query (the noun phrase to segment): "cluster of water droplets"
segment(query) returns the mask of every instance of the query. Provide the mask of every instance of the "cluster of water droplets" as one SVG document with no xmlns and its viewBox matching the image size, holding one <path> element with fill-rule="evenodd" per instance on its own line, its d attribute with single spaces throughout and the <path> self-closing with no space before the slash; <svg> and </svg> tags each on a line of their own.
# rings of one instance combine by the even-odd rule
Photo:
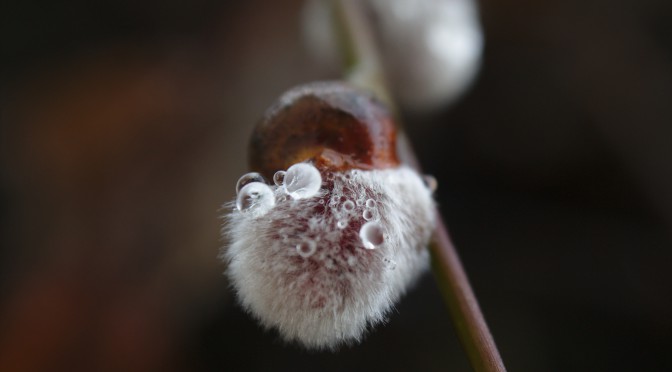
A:
<svg viewBox="0 0 672 372">
<path fill-rule="evenodd" d="M 358 187 L 352 187 L 353 178 L 357 179 L 357 173 L 361 171 L 356 170 L 344 175 L 340 182 L 336 182 L 328 204 L 336 221 L 336 227 L 342 230 L 354 223 L 361 226 L 359 232 L 359 238 L 364 249 L 375 249 L 381 246 L 385 241 L 385 233 L 382 225 L 380 221 L 380 216 L 379 207 L 374 195 L 367 194 L 367 190 L 363 190 Z"/>
<path fill-rule="evenodd" d="M 258 173 L 253 172 L 243 175 L 238 181 L 236 187 L 237 196 L 236 199 L 236 206 L 239 211 L 246 213 L 253 213 L 256 217 L 265 214 L 275 206 L 276 202 L 280 202 L 286 200 L 287 196 L 293 199 L 303 199 L 312 197 L 318 194 L 322 183 L 321 175 L 317 169 L 310 164 L 304 163 L 300 163 L 292 166 L 286 171 L 279 171 L 274 175 L 273 180 L 276 186 L 273 188 L 267 184 L 265 179 Z M 283 191 L 276 200 L 276 190 L 279 189 Z"/>
<path fill-rule="evenodd" d="M 334 181 L 334 188 L 327 196 L 322 189 L 323 182 L 322 177 L 318 169 L 308 163 L 300 163 L 292 165 L 286 171 L 277 171 L 273 177 L 273 185 L 268 185 L 263 177 L 257 173 L 247 173 L 238 180 L 236 187 L 237 194 L 236 207 L 241 213 L 249 213 L 255 217 L 263 216 L 279 203 L 283 203 L 289 200 L 296 200 L 320 197 L 318 203 L 331 211 L 332 221 L 329 225 L 334 227 L 338 230 L 343 230 L 354 223 L 361 226 L 359 230 L 359 238 L 363 248 L 370 250 L 380 247 L 386 241 L 386 234 L 381 223 L 381 217 L 378 203 L 375 195 L 370 194 L 358 187 L 352 187 L 353 177 L 357 171 L 343 175 L 326 174 L 326 181 Z M 306 258 L 311 256 L 317 251 L 317 243 L 311 239 L 305 239 L 293 246 L 300 256 Z M 429 188 L 433 185 L 432 179 L 425 181 Z"/>
</svg>

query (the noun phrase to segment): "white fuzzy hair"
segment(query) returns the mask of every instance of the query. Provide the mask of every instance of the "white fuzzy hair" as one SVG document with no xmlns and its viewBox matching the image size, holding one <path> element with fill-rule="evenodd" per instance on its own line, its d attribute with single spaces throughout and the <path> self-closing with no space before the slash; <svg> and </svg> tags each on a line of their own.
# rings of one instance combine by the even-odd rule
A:
<svg viewBox="0 0 672 372">
<path fill-rule="evenodd" d="M 311 349 L 334 349 L 340 344 L 358 341 L 369 327 L 382 321 L 398 299 L 428 266 L 429 256 L 426 247 L 434 226 L 434 210 L 431 192 L 417 173 L 408 167 L 380 170 L 352 170 L 344 172 L 322 172 L 322 190 L 312 198 L 293 199 L 288 196 L 282 186 L 272 186 L 276 204 L 263 214 L 242 212 L 234 208 L 227 218 L 224 234 L 229 244 L 222 252 L 222 256 L 228 263 L 228 275 L 243 307 L 261 321 L 266 328 L 276 328 L 285 340 L 298 342 Z M 366 221 L 362 215 L 367 209 L 382 231 L 384 242 L 374 249 L 365 249 L 359 234 L 360 228 Z M 311 256 L 300 255 L 296 247 L 303 242 L 310 242 L 317 247 Z"/>
</svg>

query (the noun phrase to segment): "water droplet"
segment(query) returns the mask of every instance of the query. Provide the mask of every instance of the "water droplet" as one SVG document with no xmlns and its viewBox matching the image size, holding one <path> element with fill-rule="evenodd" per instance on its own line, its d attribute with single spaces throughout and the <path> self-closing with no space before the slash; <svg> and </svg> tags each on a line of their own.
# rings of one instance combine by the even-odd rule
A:
<svg viewBox="0 0 672 372">
<path fill-rule="evenodd" d="M 274 183 L 278 186 L 282 186 L 286 173 L 287 172 L 280 170 L 282 171 L 278 171 L 274 174 L 273 179 Z"/>
<path fill-rule="evenodd" d="M 260 174 L 255 172 L 253 172 L 245 174 L 238 179 L 236 186 L 236 193 L 238 194 L 243 187 L 253 182 L 257 182 L 264 183 L 266 182 L 264 178 Z"/>
<path fill-rule="evenodd" d="M 343 204 L 343 210 L 347 211 L 351 211 L 354 210 L 355 206 L 355 204 L 350 200 L 346 200 Z"/>
<path fill-rule="evenodd" d="M 343 220 L 339 220 L 337 223 L 337 227 L 340 229 L 345 229 L 343 228 L 347 227 L 347 221 Z"/>
<path fill-rule="evenodd" d="M 258 182 L 253 182 L 243 186 L 238 195 L 236 201 L 236 206 L 238 210 L 244 212 L 253 211 L 260 214 L 266 213 L 269 210 L 275 205 L 275 200 L 273 192 L 269 186 L 264 183 Z"/>
<path fill-rule="evenodd" d="M 324 205 L 325 204 L 325 200 L 324 199 L 320 199 L 319 202 L 319 204 Z"/>
<path fill-rule="evenodd" d="M 309 198 L 317 194 L 320 188 L 322 181 L 319 171 L 312 165 L 305 163 L 299 163 L 290 167 L 285 174 L 284 183 L 287 193 L 292 197 L 296 199 Z"/>
<path fill-rule="evenodd" d="M 296 249 L 299 255 L 305 258 L 312 256 L 315 252 L 317 247 L 315 242 L 311 240 L 307 240 L 300 243 L 296 245 Z"/>
<path fill-rule="evenodd" d="M 435 192 L 438 187 L 438 182 L 434 176 L 430 175 L 424 175 L 423 177 L 423 181 L 426 187 L 428 187 L 432 193 Z"/>
<path fill-rule="evenodd" d="M 376 204 L 376 201 L 372 199 L 368 199 L 366 202 L 366 207 L 369 208 L 374 208 Z"/>
<path fill-rule="evenodd" d="M 383 233 L 382 228 L 378 222 L 371 221 L 364 224 L 361 228 L 359 234 L 365 249 L 374 249 L 380 245 L 384 242 L 384 237 Z"/>
<path fill-rule="evenodd" d="M 368 210 L 368 209 L 363 212 L 362 217 L 367 221 L 373 220 L 375 218 L 375 214 L 372 210 Z"/>
</svg>

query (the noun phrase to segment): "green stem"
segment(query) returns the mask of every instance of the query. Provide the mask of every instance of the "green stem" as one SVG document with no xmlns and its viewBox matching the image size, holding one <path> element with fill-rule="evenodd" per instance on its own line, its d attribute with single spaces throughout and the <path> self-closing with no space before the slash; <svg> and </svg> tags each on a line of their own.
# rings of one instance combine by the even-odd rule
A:
<svg viewBox="0 0 672 372">
<path fill-rule="evenodd" d="M 430 248 L 434 275 L 449 310 L 462 344 L 475 371 L 506 371 L 504 365 L 481 311 L 456 250 L 451 241 L 443 220 L 437 210 L 437 225 Z M 372 92 L 396 112 L 385 78 L 384 72 L 374 38 L 366 18 L 360 8 L 361 4 L 355 0 L 332 0 L 335 17 L 335 28 L 340 41 L 348 82 Z M 420 166 L 409 142 L 400 129 L 398 149 L 400 157 L 407 163 L 419 170 Z"/>
<path fill-rule="evenodd" d="M 363 13 L 360 8 L 360 2 L 349 0 L 333 0 L 331 3 L 335 21 L 334 26 L 340 44 L 346 80 L 352 84 L 371 92 L 380 100 L 393 110 L 396 109 L 385 79 L 385 74 L 374 37 Z"/>
</svg>

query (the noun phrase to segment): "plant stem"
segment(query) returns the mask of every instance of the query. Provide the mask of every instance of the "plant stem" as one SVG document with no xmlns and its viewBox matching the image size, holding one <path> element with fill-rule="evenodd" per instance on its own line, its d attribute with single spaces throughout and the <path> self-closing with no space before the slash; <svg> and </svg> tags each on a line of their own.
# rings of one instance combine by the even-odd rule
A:
<svg viewBox="0 0 672 372">
<path fill-rule="evenodd" d="M 353 84 L 371 92 L 392 110 L 396 109 L 387 84 L 383 67 L 380 61 L 379 54 L 375 40 L 368 23 L 360 8 L 361 4 L 357 1 L 345 0 L 332 0 L 331 4 L 334 15 L 334 26 L 341 48 L 346 79 Z"/>
<path fill-rule="evenodd" d="M 456 250 L 452 243 L 442 218 L 436 210 L 437 224 L 430 248 L 432 256 L 432 267 L 440 289 L 447 304 L 461 342 L 475 371 L 506 371 L 504 365 L 481 311 Z M 395 107 L 385 80 L 385 75 L 373 35 L 366 18 L 361 9 L 361 3 L 355 0 L 332 0 L 336 32 L 339 37 L 349 82 L 373 92 L 395 112 Z M 398 149 L 400 158 L 420 171 L 420 166 L 409 142 L 400 129 Z"/>
</svg>

